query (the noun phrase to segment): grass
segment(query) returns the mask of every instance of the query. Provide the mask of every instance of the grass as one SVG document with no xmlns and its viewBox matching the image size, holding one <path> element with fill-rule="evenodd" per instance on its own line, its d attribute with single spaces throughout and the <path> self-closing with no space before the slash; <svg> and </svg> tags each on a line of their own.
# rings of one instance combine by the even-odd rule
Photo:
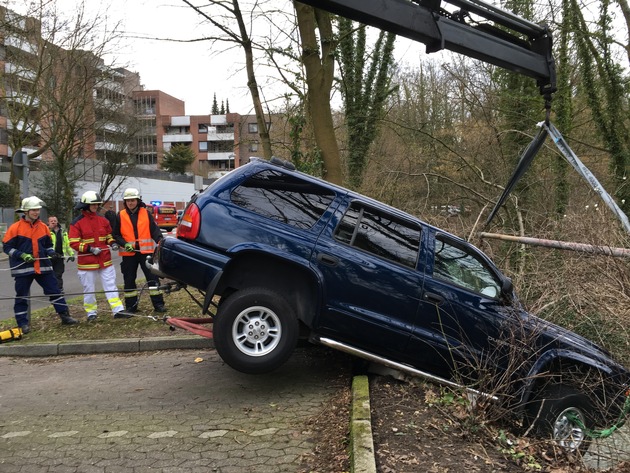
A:
<svg viewBox="0 0 630 473">
<path fill-rule="evenodd" d="M 177 317 L 201 317 L 201 309 L 186 291 L 182 290 L 163 295 L 168 312 L 164 314 L 154 313 L 147 291 L 141 294 L 137 316 L 129 319 L 114 319 L 110 308 L 103 294 L 97 294 L 98 312 L 97 321 L 88 323 L 86 317 L 86 313 L 83 309 L 83 296 L 68 299 L 69 311 L 71 316 L 80 321 L 78 325 L 67 326 L 61 324 L 59 318 L 51 306 L 34 311 L 31 315 L 31 332 L 20 340 L 11 343 L 54 343 L 67 341 L 136 338 L 191 335 L 188 331 L 179 329 L 172 331 L 169 325 L 163 321 L 164 316 Z M 0 321 L 0 331 L 16 327 L 15 318 Z M 192 294 L 202 303 L 203 296 L 193 290 Z M 148 316 L 156 316 L 158 321 L 151 320 Z"/>
</svg>

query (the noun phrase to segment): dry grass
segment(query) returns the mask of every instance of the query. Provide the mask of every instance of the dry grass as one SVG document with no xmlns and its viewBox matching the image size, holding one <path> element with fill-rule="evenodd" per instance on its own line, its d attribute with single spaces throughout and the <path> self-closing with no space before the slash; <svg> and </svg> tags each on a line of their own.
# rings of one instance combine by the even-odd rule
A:
<svg viewBox="0 0 630 473">
<path fill-rule="evenodd" d="M 201 315 L 201 310 L 191 297 L 183 290 L 163 295 L 168 312 L 164 314 L 154 313 L 148 294 L 141 294 L 140 299 L 140 309 L 136 317 L 129 319 L 114 319 L 103 294 L 97 294 L 99 318 L 94 322 L 88 323 L 82 305 L 82 297 L 74 298 L 68 300 L 71 315 L 80 321 L 79 325 L 67 326 L 61 325 L 58 317 L 51 307 L 34 311 L 31 318 L 31 332 L 21 340 L 11 343 L 35 343 L 58 342 L 77 340 L 91 340 L 181 335 L 189 333 L 181 330 L 172 331 L 166 323 L 162 320 L 164 316 L 181 317 L 196 317 Z M 15 327 L 15 319 L 11 319 L 0 321 L 0 331 Z M 151 315 L 157 317 L 157 321 L 150 319 Z M 196 293 L 191 291 L 199 301 Z"/>
</svg>

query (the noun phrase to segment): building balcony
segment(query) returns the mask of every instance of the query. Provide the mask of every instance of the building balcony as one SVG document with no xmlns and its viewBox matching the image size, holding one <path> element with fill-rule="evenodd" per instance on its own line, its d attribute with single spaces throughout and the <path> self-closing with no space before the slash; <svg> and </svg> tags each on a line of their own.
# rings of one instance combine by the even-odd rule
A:
<svg viewBox="0 0 630 473">
<path fill-rule="evenodd" d="M 94 147 L 95 151 L 102 151 L 123 152 L 127 152 L 127 146 L 124 146 L 119 143 L 106 142 L 100 141 L 96 141 Z"/>
<path fill-rule="evenodd" d="M 233 161 L 234 159 L 234 153 L 232 152 L 208 152 L 207 155 L 207 161 L 226 161 L 228 160 Z"/>
<path fill-rule="evenodd" d="M 162 138 L 163 143 L 192 143 L 193 139 L 192 134 L 165 134 Z"/>
<path fill-rule="evenodd" d="M 126 133 L 127 131 L 127 126 L 123 124 L 117 123 L 107 122 L 105 123 L 100 123 L 98 126 L 100 130 L 106 131 L 114 133 Z"/>
<path fill-rule="evenodd" d="M 25 52 L 33 55 L 37 54 L 37 47 L 29 42 L 25 38 L 21 38 L 14 36 L 7 36 L 4 41 L 4 45 L 19 49 Z"/>
<path fill-rule="evenodd" d="M 229 141 L 233 142 L 234 140 L 234 133 L 214 133 L 210 130 L 208 134 L 207 133 L 206 141 Z"/>
<path fill-rule="evenodd" d="M 170 126 L 175 127 L 190 126 L 190 116 L 173 116 L 172 118 L 171 116 L 171 121 Z"/>
<path fill-rule="evenodd" d="M 19 66 L 11 62 L 6 62 L 4 68 L 5 74 L 10 75 L 15 75 L 23 78 L 30 81 L 35 81 L 37 76 L 35 71 L 26 68 L 22 66 Z"/>
<path fill-rule="evenodd" d="M 41 129 L 40 125 L 34 123 L 30 123 L 26 124 L 22 121 L 19 121 L 15 123 L 10 119 L 7 119 L 7 123 L 6 128 L 9 130 L 14 130 L 12 129 L 23 131 L 27 131 L 30 133 L 34 131 L 37 135 L 41 134 Z"/>
<path fill-rule="evenodd" d="M 6 101 L 11 102 L 19 103 L 22 105 L 33 108 L 38 108 L 40 103 L 39 99 L 30 95 L 10 90 L 6 90 Z"/>
</svg>

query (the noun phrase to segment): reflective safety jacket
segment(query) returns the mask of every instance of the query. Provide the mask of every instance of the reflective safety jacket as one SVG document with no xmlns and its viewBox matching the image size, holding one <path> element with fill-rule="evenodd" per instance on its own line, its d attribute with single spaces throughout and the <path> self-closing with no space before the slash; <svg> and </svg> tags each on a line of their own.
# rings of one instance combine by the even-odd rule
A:
<svg viewBox="0 0 630 473">
<path fill-rule="evenodd" d="M 32 223 L 23 216 L 16 222 L 9 227 L 3 239 L 3 250 L 10 258 L 11 275 L 15 277 L 52 272 L 52 263 L 47 257 L 55 253 L 53 247 L 48 226 L 39 219 Z M 36 260 L 31 263 L 26 263 L 20 258 L 23 253 L 31 254 Z"/>
<path fill-rule="evenodd" d="M 77 265 L 79 270 L 98 270 L 113 264 L 110 251 L 108 247 L 114 240 L 111 234 L 111 227 L 107 219 L 88 210 L 82 210 L 82 214 L 73 221 L 70 227 L 69 236 L 70 246 L 77 251 Z M 101 253 L 97 255 L 93 255 L 89 250 L 94 247 L 101 248 Z"/>
<path fill-rule="evenodd" d="M 67 231 L 60 227 L 59 226 L 59 230 L 62 236 L 61 249 L 62 247 L 62 255 L 67 257 L 74 256 L 74 252 L 70 246 L 69 238 Z M 50 230 L 53 247 L 55 250 L 56 246 L 57 231 L 53 230 Z"/>
<path fill-rule="evenodd" d="M 132 243 L 137 251 L 143 254 L 152 254 L 156 246 L 155 242 L 159 241 L 162 237 L 161 231 L 147 210 L 145 206 L 139 206 L 136 212 L 131 212 L 127 209 L 121 210 L 118 215 L 116 228 L 114 232 L 117 241 L 121 247 L 120 256 L 133 256 L 136 252 L 129 252 L 122 250 L 126 243 Z"/>
</svg>

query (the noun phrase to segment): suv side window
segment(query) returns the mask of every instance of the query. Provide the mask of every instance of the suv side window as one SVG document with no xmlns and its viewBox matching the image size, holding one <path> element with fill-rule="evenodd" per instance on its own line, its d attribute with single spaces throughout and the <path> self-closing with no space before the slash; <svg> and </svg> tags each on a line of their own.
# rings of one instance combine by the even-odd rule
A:
<svg viewBox="0 0 630 473">
<path fill-rule="evenodd" d="M 273 170 L 267 170 L 251 176 L 232 191 L 231 201 L 235 204 L 265 217 L 302 229 L 309 229 L 316 223 L 333 201 L 335 195 L 333 191 L 322 186 Z"/>
<path fill-rule="evenodd" d="M 355 202 L 350 207 L 335 230 L 334 238 L 339 241 L 402 265 L 415 268 L 419 252 L 421 227 L 387 214 L 364 207 Z"/>
<path fill-rule="evenodd" d="M 442 238 L 437 236 L 435 244 L 433 276 L 438 279 L 444 280 L 465 288 L 492 298 L 498 298 L 501 289 L 501 285 L 494 274 L 490 271 L 478 256 L 464 248 L 461 248 L 447 242 Z"/>
</svg>

